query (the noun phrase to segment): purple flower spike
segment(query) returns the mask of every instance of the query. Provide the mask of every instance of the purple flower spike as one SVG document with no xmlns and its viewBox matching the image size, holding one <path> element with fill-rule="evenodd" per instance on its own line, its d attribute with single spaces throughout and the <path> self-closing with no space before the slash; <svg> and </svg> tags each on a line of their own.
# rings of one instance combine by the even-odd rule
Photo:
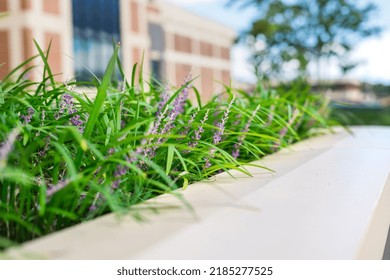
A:
<svg viewBox="0 0 390 280">
<path fill-rule="evenodd" d="M 46 150 L 41 150 L 39 151 L 38 152 L 38 156 L 41 157 L 45 157 L 46 155 Z"/>
<path fill-rule="evenodd" d="M 71 125 L 78 127 L 79 130 L 82 134 L 84 131 L 84 123 L 81 119 L 81 117 L 76 108 L 73 101 L 73 96 L 67 93 L 66 93 L 62 95 L 62 99 L 59 106 L 60 108 L 59 112 L 55 115 L 55 119 L 58 120 L 63 114 L 67 113 L 71 115 L 75 115 L 70 118 Z"/>
<path fill-rule="evenodd" d="M 163 112 L 163 109 L 164 107 L 167 103 L 170 97 L 169 94 L 169 90 L 167 86 L 163 91 L 160 96 L 160 100 L 158 104 L 158 109 L 156 115 L 157 119 Z"/>
<path fill-rule="evenodd" d="M 210 157 L 206 158 L 205 167 L 205 169 L 207 169 L 212 166 L 211 161 L 210 163 L 210 158 L 208 158 Z"/>
<path fill-rule="evenodd" d="M 45 145 L 43 149 L 39 151 L 38 152 L 38 156 L 41 157 L 45 157 L 50 144 L 50 138 L 48 137 L 46 137 L 45 141 Z"/>
<path fill-rule="evenodd" d="M 281 145 L 281 141 L 287 133 L 288 131 L 288 127 L 290 127 L 295 121 L 298 117 L 300 113 L 300 111 L 299 109 L 295 109 L 292 116 L 287 123 L 287 124 L 284 128 L 279 131 L 279 139 L 274 145 L 273 150 L 276 151 Z"/>
<path fill-rule="evenodd" d="M 182 92 L 175 98 L 173 106 L 174 107 L 171 111 L 170 115 L 169 116 L 169 121 L 173 122 L 179 114 L 183 113 L 184 111 L 185 104 L 188 98 L 190 86 L 190 84 L 189 84 L 184 88 L 183 88 Z M 190 74 L 186 77 L 184 85 L 185 84 L 189 82 L 191 78 L 191 74 Z"/>
<path fill-rule="evenodd" d="M 129 155 L 131 156 L 126 158 L 127 162 L 132 163 L 136 162 L 137 160 L 137 156 L 141 155 L 144 151 L 145 150 L 141 147 L 137 147 L 135 151 L 134 151 Z"/>
<path fill-rule="evenodd" d="M 203 126 L 208 119 L 210 109 L 209 108 L 206 112 L 204 117 L 200 125 L 199 125 L 197 130 L 195 130 L 194 134 L 195 134 L 192 138 L 193 142 L 191 142 L 189 143 L 189 147 L 194 148 L 198 145 L 198 142 L 201 138 L 202 134 L 204 131 L 204 130 Z"/>
<path fill-rule="evenodd" d="M 233 158 L 237 159 L 239 157 L 240 153 L 239 147 L 240 147 L 239 145 L 235 144 L 234 147 L 235 148 L 232 153 Z"/>
<path fill-rule="evenodd" d="M 114 172 L 114 178 L 117 179 L 113 182 L 112 187 L 112 189 L 117 189 L 122 181 L 121 178 L 124 175 L 128 172 L 128 167 L 126 166 L 117 165 L 116 168 L 116 170 Z"/>
<path fill-rule="evenodd" d="M 187 124 L 184 129 L 180 134 L 183 135 L 188 135 L 190 131 L 190 128 L 196 117 L 198 113 L 198 111 L 194 113 L 193 113 L 190 118 Z"/>
<path fill-rule="evenodd" d="M 68 80 L 64 82 L 64 84 L 65 88 L 69 91 L 74 91 L 74 90 L 76 86 L 75 84 L 71 85 L 68 84 L 71 83 L 76 83 L 76 80 L 75 79 L 71 80 L 73 79 L 69 80 Z"/>
<path fill-rule="evenodd" d="M 222 139 L 223 133 L 224 135 L 225 126 L 229 116 L 230 110 L 233 104 L 235 99 L 233 98 L 226 109 L 222 118 L 221 120 L 222 121 L 217 124 L 218 130 L 214 133 L 213 138 L 213 144 L 216 145 L 220 143 Z M 210 154 L 209 156 L 206 160 L 205 167 L 206 169 L 210 167 L 211 167 L 211 163 L 209 159 L 214 158 L 216 150 L 217 149 L 213 148 L 210 150 Z"/>
<path fill-rule="evenodd" d="M 273 106 L 272 104 L 271 106 L 269 112 L 270 110 L 268 117 L 267 123 L 264 125 L 267 127 L 269 127 L 272 123 L 274 119 L 275 114 L 275 110 L 276 106 L 275 103 L 276 103 L 279 98 L 279 96 L 276 96 L 274 102 Z"/>
<path fill-rule="evenodd" d="M 125 78 L 122 82 L 121 87 L 121 92 L 125 92 L 127 88 L 126 85 L 127 82 Z"/>
<path fill-rule="evenodd" d="M 52 196 L 56 193 L 64 188 L 68 185 L 70 181 L 69 180 L 59 181 L 56 185 L 49 185 L 49 189 L 47 189 L 47 191 L 46 195 L 48 198 Z"/>
<path fill-rule="evenodd" d="M 238 142 L 234 144 L 234 148 L 232 154 L 233 158 L 237 159 L 239 157 L 240 153 L 240 148 L 242 145 L 244 141 L 246 136 L 245 134 L 249 132 L 250 125 L 257 114 L 258 110 L 260 109 L 260 105 L 258 105 L 252 114 L 245 126 L 243 131 L 242 132 L 243 134 L 239 136 L 238 141 Z"/>
<path fill-rule="evenodd" d="M 111 188 L 115 190 L 118 189 L 121 182 L 121 180 L 117 179 L 119 180 L 116 180 L 113 182 L 111 187 L 113 187 Z"/>
<path fill-rule="evenodd" d="M 96 205 L 98 201 L 103 199 L 103 197 L 101 193 L 97 193 L 95 196 L 94 200 L 89 208 L 89 211 L 92 212 L 96 210 L 97 210 L 97 206 Z"/>
<path fill-rule="evenodd" d="M 267 127 L 271 125 L 274 118 L 275 109 L 275 105 L 273 104 L 270 108 L 270 112 L 268 116 L 268 120 L 266 124 L 264 125 Z"/>
<path fill-rule="evenodd" d="M 118 178 L 126 174 L 128 170 L 128 168 L 120 165 L 118 165 L 114 173 L 114 176 Z"/>
<path fill-rule="evenodd" d="M 0 144 L 0 166 L 6 165 L 5 164 L 6 162 L 9 154 L 13 149 L 14 144 L 20 132 L 18 128 L 14 128 L 8 136 L 7 138 L 1 146 Z"/>
<path fill-rule="evenodd" d="M 230 110 L 233 104 L 234 100 L 235 99 L 232 99 L 225 111 L 220 123 L 217 124 L 218 130 L 214 133 L 213 140 L 214 145 L 216 145 L 221 142 L 224 132 L 226 123 L 229 116 Z"/>
<path fill-rule="evenodd" d="M 188 94 L 190 86 L 188 84 L 182 91 L 182 92 L 177 95 L 174 101 L 173 107 L 169 113 L 167 113 L 168 117 L 164 120 L 165 116 L 164 112 L 160 112 L 160 114 L 157 118 L 156 122 L 153 127 L 150 133 L 146 135 L 155 134 L 167 135 L 175 126 L 175 122 L 179 114 L 184 112 L 185 103 L 188 98 Z M 166 141 L 166 138 L 158 137 L 154 144 L 150 138 L 148 144 L 153 146 L 144 150 L 143 152 L 143 156 L 151 158 L 155 156 L 157 148 Z M 186 79 L 186 83 L 188 83 L 190 75 Z"/>
<path fill-rule="evenodd" d="M 242 114 L 237 114 L 236 117 L 236 121 L 234 121 L 233 126 L 238 126 L 241 122 Z"/>
<path fill-rule="evenodd" d="M 191 87 L 191 86 L 189 83 L 192 78 L 192 73 L 190 72 L 185 79 L 183 85 L 187 84 L 182 90 L 181 95 L 180 93 L 174 103 L 175 110 L 177 111 L 177 114 L 180 114 L 184 112 L 184 107 L 189 95 L 189 91 Z"/>
<path fill-rule="evenodd" d="M 28 107 L 27 110 L 27 115 L 21 115 L 21 117 L 24 121 L 24 124 L 27 124 L 31 122 L 33 116 L 35 111 L 34 110 L 32 107 Z"/>
<path fill-rule="evenodd" d="M 160 96 L 160 100 L 158 104 L 158 108 L 156 114 L 156 120 L 153 125 L 146 134 L 147 135 L 152 135 L 157 134 L 162 122 L 165 117 L 165 109 L 163 112 L 163 109 L 167 103 L 170 97 L 169 92 L 168 85 L 161 94 Z M 151 139 L 148 140 L 148 142 L 145 138 L 142 142 L 143 145 L 147 144 L 151 144 Z"/>
<path fill-rule="evenodd" d="M 129 170 L 128 166 L 117 165 L 113 175 L 116 180 L 114 181 L 112 185 L 112 189 L 117 189 L 122 181 L 121 178 L 124 174 L 125 176 Z M 136 150 L 130 153 L 130 156 L 126 156 L 125 158 L 127 162 L 132 164 L 136 162 L 137 160 L 137 155 L 140 155 L 146 151 L 141 147 L 137 147 Z M 111 155 L 115 152 L 115 149 L 111 148 L 108 153 Z"/>
<path fill-rule="evenodd" d="M 279 133 L 280 137 L 283 138 L 286 134 L 288 130 L 288 127 L 292 125 L 295 121 L 297 117 L 298 117 L 300 112 L 299 109 L 295 109 L 292 116 L 288 122 L 288 125 L 282 129 Z"/>
</svg>

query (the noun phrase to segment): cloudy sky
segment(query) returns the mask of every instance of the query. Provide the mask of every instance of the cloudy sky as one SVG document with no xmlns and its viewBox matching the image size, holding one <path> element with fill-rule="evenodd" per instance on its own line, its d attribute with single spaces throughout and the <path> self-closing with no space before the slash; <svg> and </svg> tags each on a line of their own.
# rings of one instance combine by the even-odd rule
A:
<svg viewBox="0 0 390 280">
<path fill-rule="evenodd" d="M 356 46 L 353 56 L 355 59 L 362 62 L 359 66 L 350 73 L 347 78 L 357 79 L 372 82 L 380 82 L 390 84 L 390 0 L 370 0 L 378 6 L 378 11 L 375 17 L 375 22 L 384 28 L 383 32 L 381 36 L 364 40 Z M 226 0 L 166 0 L 198 14 L 233 28 L 238 32 L 243 30 L 248 27 L 251 21 L 256 15 L 256 11 L 253 7 L 244 10 L 240 10 L 235 7 L 226 8 Z M 253 81 L 254 77 L 251 73 L 251 68 L 248 62 L 248 50 L 242 45 L 233 47 L 232 57 L 233 55 L 232 72 L 235 78 L 242 81 Z M 338 78 L 339 76 L 335 67 L 330 64 L 327 78 Z M 366 2 L 369 0 L 360 0 Z"/>
</svg>

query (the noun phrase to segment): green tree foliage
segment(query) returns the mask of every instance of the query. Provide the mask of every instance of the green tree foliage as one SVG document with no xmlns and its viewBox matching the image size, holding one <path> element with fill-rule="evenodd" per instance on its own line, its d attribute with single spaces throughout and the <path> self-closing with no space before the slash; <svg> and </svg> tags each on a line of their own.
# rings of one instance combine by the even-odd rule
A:
<svg viewBox="0 0 390 280">
<path fill-rule="evenodd" d="M 296 68 L 298 76 L 306 76 L 309 62 L 315 62 L 319 68 L 319 61 L 335 58 L 339 61 L 340 70 L 345 73 L 354 68 L 358 63 L 350 60 L 350 52 L 357 43 L 362 39 L 379 33 L 381 28 L 371 25 L 369 21 L 377 7 L 372 4 L 360 6 L 354 1 L 340 0 L 231 0 L 227 4 L 235 4 L 242 7 L 249 6 L 256 6 L 258 10 L 258 18 L 252 23 L 251 27 L 240 35 L 239 40 L 245 40 L 253 50 L 253 61 L 257 75 L 265 77 L 280 77 L 287 64 Z"/>
</svg>

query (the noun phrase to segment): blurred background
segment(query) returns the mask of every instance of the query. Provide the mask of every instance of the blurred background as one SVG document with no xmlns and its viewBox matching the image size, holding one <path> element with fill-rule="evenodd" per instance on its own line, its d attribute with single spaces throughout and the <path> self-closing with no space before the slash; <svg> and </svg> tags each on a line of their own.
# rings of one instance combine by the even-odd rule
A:
<svg viewBox="0 0 390 280">
<path fill-rule="evenodd" d="M 385 0 L 164 0 L 0 0 L 0 80 L 18 65 L 37 53 L 33 39 L 45 50 L 50 49 L 49 61 L 58 82 L 76 79 L 80 81 L 93 81 L 102 76 L 112 52 L 114 42 L 121 42 L 121 58 L 126 76 L 130 78 L 134 63 L 143 65 L 145 77 L 178 86 L 183 83 L 190 71 L 196 78 L 194 84 L 202 94 L 202 98 L 209 99 L 213 94 L 224 91 L 223 83 L 251 91 L 260 81 L 265 87 L 293 87 L 298 81 L 310 87 L 313 92 L 327 96 L 331 101 L 335 116 L 347 124 L 373 124 L 390 125 L 390 77 L 388 73 L 390 41 L 390 2 Z M 26 79 L 41 77 L 42 68 L 36 67 L 37 61 L 32 61 L 23 66 L 22 70 L 33 69 L 26 72 Z"/>
<path fill-rule="evenodd" d="M 238 39 L 232 49 L 232 76 L 238 82 L 249 85 L 259 80 L 270 80 L 271 84 L 288 83 L 300 77 L 310 84 L 313 90 L 326 95 L 331 101 L 335 116 L 340 120 L 349 124 L 369 124 L 390 125 L 390 76 L 387 68 L 390 63 L 389 51 L 390 47 L 390 2 L 385 0 L 364 0 L 356 1 L 334 0 L 290 0 L 286 1 L 248 0 L 189 0 L 185 1 L 175 0 L 167 0 L 205 17 L 212 19 L 232 28 L 237 32 Z"/>
</svg>

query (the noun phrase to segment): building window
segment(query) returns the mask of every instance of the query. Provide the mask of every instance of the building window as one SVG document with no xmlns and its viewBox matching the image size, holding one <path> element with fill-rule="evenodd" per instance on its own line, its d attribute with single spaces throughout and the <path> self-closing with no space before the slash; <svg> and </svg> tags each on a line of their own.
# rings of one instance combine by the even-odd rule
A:
<svg viewBox="0 0 390 280">
<path fill-rule="evenodd" d="M 47 32 L 45 34 L 45 41 L 46 49 L 50 46 L 50 53 L 48 59 L 49 64 L 54 75 L 56 80 L 60 80 L 60 78 L 59 74 L 61 74 L 62 70 L 62 54 L 61 45 L 62 47 L 61 38 L 61 34 L 57 33 Z"/>
<path fill-rule="evenodd" d="M 200 51 L 201 55 L 206 56 L 212 57 L 213 55 L 213 47 L 211 43 L 203 42 L 204 41 L 200 42 Z"/>
<path fill-rule="evenodd" d="M 4 12 L 8 11 L 8 5 L 7 0 L 0 0 L 0 12 Z"/>
<path fill-rule="evenodd" d="M 20 6 L 21 10 L 26 11 L 26 10 L 30 10 L 32 8 L 32 4 L 31 0 L 23 0 L 20 2 Z"/>
<path fill-rule="evenodd" d="M 174 46 L 176 51 L 190 53 L 192 52 L 192 42 L 191 38 L 187 37 L 188 36 L 183 36 L 175 34 L 174 37 Z"/>
<path fill-rule="evenodd" d="M 162 82 L 162 64 L 161 60 L 152 60 L 151 62 L 152 76 L 154 80 Z"/>
<path fill-rule="evenodd" d="M 139 20 L 139 12 L 138 3 L 134 2 L 130 2 L 130 6 L 131 24 L 131 29 L 134 33 L 138 33 L 140 31 Z"/>
<path fill-rule="evenodd" d="M 165 33 L 161 25 L 153 23 L 149 23 L 148 26 L 149 34 L 151 42 L 151 49 L 154 51 L 164 52 L 166 47 L 165 44 Z"/>
<path fill-rule="evenodd" d="M 9 32 L 5 30 L 0 30 L 0 80 L 6 76 L 9 73 L 10 69 L 9 65 L 10 63 L 10 53 L 9 36 Z"/>
<path fill-rule="evenodd" d="M 45 12 L 58 15 L 60 14 L 60 4 L 59 0 L 44 0 L 43 9 Z"/>
<path fill-rule="evenodd" d="M 221 50 L 221 58 L 227 60 L 231 59 L 230 58 L 230 49 L 226 47 L 222 47 Z"/>
<path fill-rule="evenodd" d="M 191 72 L 192 68 L 191 65 L 185 64 L 181 64 L 177 63 L 176 66 L 176 84 L 182 84 L 186 81 L 185 80 Z"/>
<path fill-rule="evenodd" d="M 119 42 L 120 38 L 119 0 L 72 0 L 74 38 L 73 42 L 74 54 L 76 62 L 75 64 L 76 78 L 83 81 L 91 80 L 93 76 L 89 71 L 98 77 L 102 77 L 104 73 L 111 56 L 112 56 L 114 43 Z"/>
</svg>

